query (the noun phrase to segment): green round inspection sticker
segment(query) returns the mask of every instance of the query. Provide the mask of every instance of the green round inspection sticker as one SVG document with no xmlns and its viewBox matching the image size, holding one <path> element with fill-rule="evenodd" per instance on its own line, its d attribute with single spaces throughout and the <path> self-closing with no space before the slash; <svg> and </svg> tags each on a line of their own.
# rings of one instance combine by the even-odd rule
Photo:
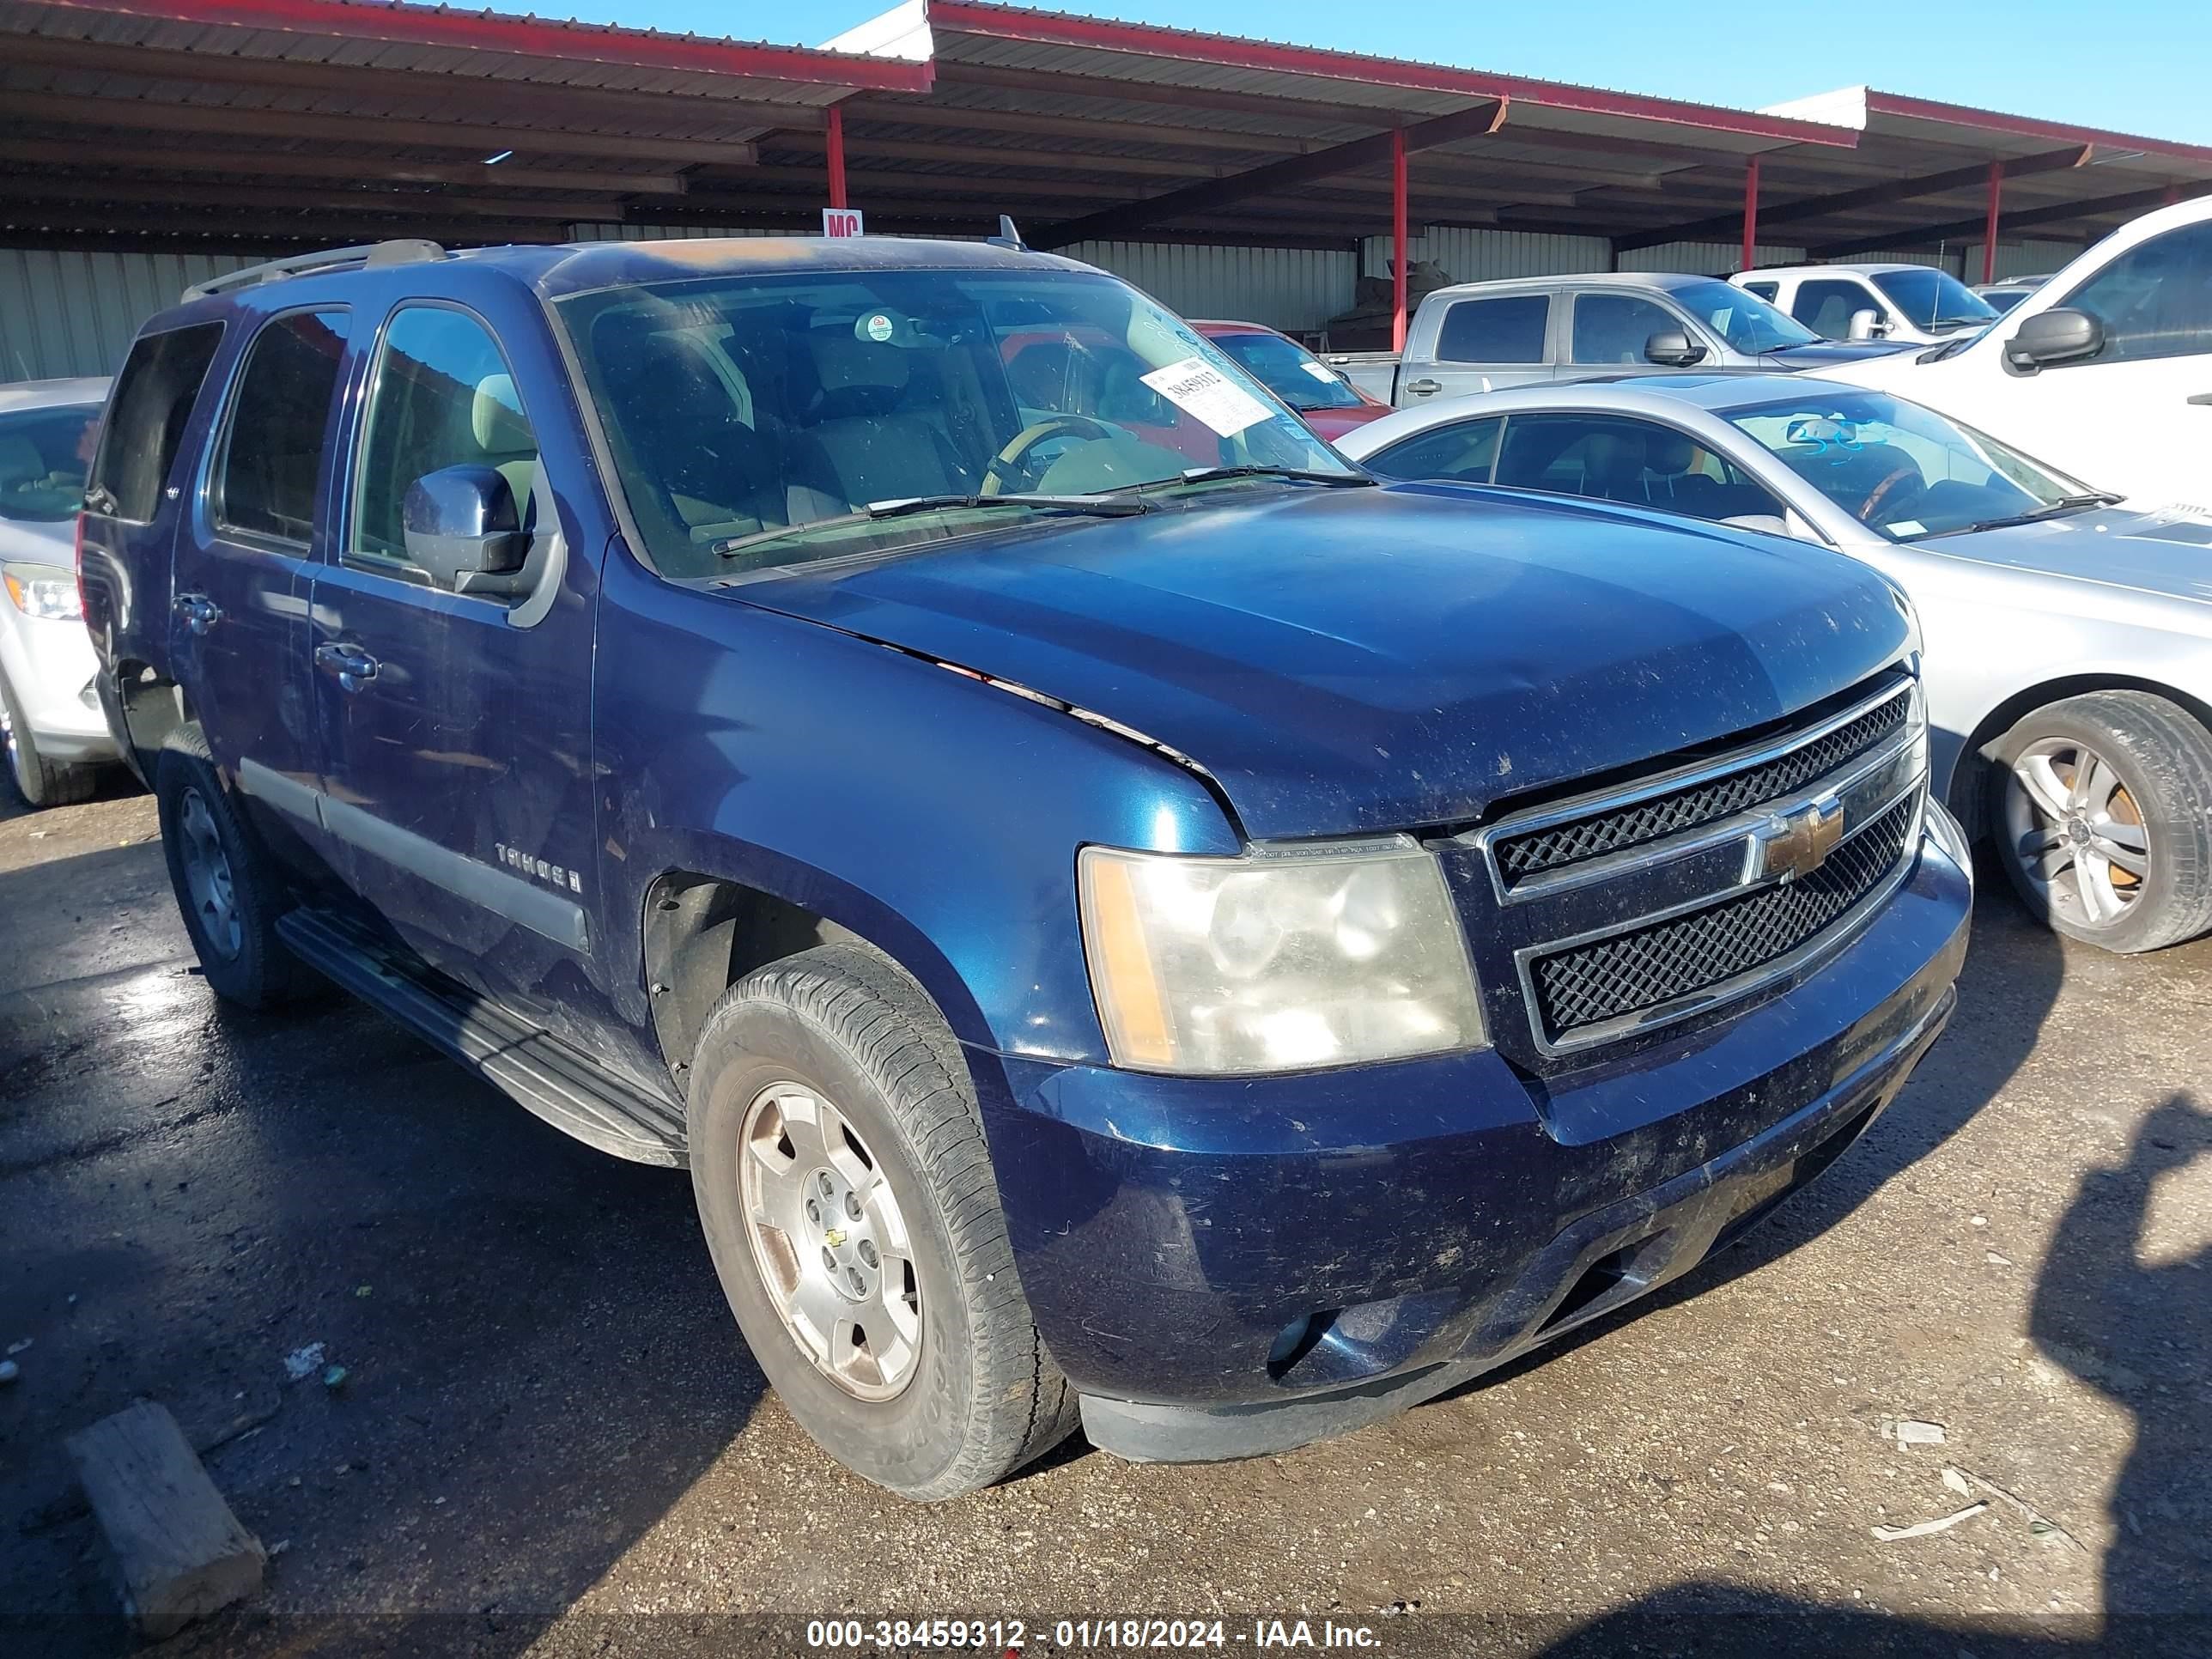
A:
<svg viewBox="0 0 2212 1659">
<path fill-rule="evenodd" d="M 890 318 L 884 314 L 878 313 L 868 317 L 866 325 L 866 330 L 869 337 L 875 342 L 881 343 L 890 340 L 894 331 L 894 325 Z"/>
</svg>

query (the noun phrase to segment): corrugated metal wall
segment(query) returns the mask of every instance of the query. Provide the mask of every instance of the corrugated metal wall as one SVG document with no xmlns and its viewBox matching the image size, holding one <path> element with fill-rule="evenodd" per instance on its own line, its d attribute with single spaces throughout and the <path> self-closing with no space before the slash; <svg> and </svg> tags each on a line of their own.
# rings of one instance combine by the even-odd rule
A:
<svg viewBox="0 0 2212 1659">
<path fill-rule="evenodd" d="M 0 381 L 108 374 L 117 367 L 143 319 L 176 303 L 184 288 L 252 262 L 247 256 L 118 253 L 0 248 Z"/>
<path fill-rule="evenodd" d="M 2083 252 L 2083 246 L 2074 242 L 2028 240 L 2014 243 L 1999 240 L 1995 272 L 2000 280 L 2014 276 L 2053 274 Z M 1978 240 L 1963 250 L 1967 281 L 1978 283 L 1982 279 L 1982 246 Z"/>
<path fill-rule="evenodd" d="M 1739 241 L 1725 243 L 1672 243 L 1622 253 L 1619 268 L 1625 271 L 1650 272 L 1680 272 L 1721 276 L 1730 275 L 1741 267 L 1741 245 Z M 1805 256 L 1804 247 L 1760 243 L 1754 247 L 1754 264 L 1766 265 L 1799 263 Z"/>
<path fill-rule="evenodd" d="M 1121 276 L 1183 316 L 1252 321 L 1293 332 L 1316 328 L 1351 305 L 1358 261 L 1349 249 L 1337 251 L 1111 241 L 1076 244 L 1059 252 Z"/>
</svg>

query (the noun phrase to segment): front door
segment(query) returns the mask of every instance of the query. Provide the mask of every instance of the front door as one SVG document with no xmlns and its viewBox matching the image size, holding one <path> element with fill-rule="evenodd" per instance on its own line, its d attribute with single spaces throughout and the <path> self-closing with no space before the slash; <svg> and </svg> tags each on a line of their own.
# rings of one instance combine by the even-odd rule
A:
<svg viewBox="0 0 2212 1659">
<path fill-rule="evenodd" d="M 307 671 L 309 594 L 329 483 L 324 457 L 351 322 L 347 308 L 324 306 L 276 313 L 261 324 L 237 356 L 191 510 L 182 516 L 173 564 L 170 660 L 219 769 L 236 787 L 272 848 L 296 863 L 319 864 L 329 853 L 312 808 L 319 763 Z"/>
<path fill-rule="evenodd" d="M 1652 298 L 1619 291 L 1588 291 L 1572 295 L 1565 377 L 1680 374 L 1683 365 L 1655 363 L 1646 353 L 1652 336 L 1672 331 L 1712 354 L 1714 345 L 1700 328 Z"/>
<path fill-rule="evenodd" d="M 2037 295 L 1992 332 L 2010 337 L 2023 311 L 2071 307 L 2097 319 L 2104 341 L 2095 356 L 2024 375 L 1991 364 L 1982 364 L 1972 409 L 1958 400 L 1944 404 L 1947 410 L 2097 488 L 2126 493 L 2148 507 L 2179 501 L 2212 507 L 2212 219 L 2162 232 L 2127 250 L 2067 292 Z"/>
<path fill-rule="evenodd" d="M 462 981 L 562 1025 L 563 990 L 587 974 L 595 823 L 589 765 L 592 617 L 587 565 L 569 557 L 528 410 L 555 395 L 542 356 L 529 360 L 539 380 L 520 379 L 486 318 L 452 303 L 402 302 L 387 319 L 368 374 L 331 560 L 314 581 L 311 678 L 325 750 L 325 821 L 349 846 L 351 885 L 378 917 L 423 956 Z M 492 597 L 442 591 L 409 555 L 404 506 L 415 481 L 447 467 L 492 468 L 506 483 L 525 528 L 534 532 L 523 592 Z"/>
</svg>

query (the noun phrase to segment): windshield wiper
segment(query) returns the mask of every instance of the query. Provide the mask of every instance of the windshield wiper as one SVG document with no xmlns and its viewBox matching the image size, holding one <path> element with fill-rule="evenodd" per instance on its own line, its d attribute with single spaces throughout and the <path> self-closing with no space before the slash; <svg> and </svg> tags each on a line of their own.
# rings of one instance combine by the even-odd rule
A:
<svg viewBox="0 0 2212 1659">
<path fill-rule="evenodd" d="M 1977 521 L 1954 529 L 1935 532 L 1919 540 L 2035 523 L 2070 512 L 2116 504 L 2124 499 L 2117 494 L 2094 492 L 2066 496 L 2031 512 Z"/>
<path fill-rule="evenodd" d="M 1152 505 L 1126 493 L 1093 495 L 1008 492 L 998 495 L 951 494 L 890 499 L 872 502 L 857 510 L 796 525 L 776 527 L 714 544 L 719 557 L 735 557 L 759 545 L 802 536 L 817 531 L 933 512 L 1018 507 L 1033 510 L 1059 511 L 1103 517 L 1129 516 L 1152 511 Z"/>
<path fill-rule="evenodd" d="M 1334 486 L 1374 486 L 1380 481 L 1364 473 L 1251 464 L 1189 468 L 1174 477 L 1133 484 L 1131 489 L 1139 491 L 1170 486 L 1210 483 L 1223 480 L 1251 477 L 1278 478 Z"/>
</svg>

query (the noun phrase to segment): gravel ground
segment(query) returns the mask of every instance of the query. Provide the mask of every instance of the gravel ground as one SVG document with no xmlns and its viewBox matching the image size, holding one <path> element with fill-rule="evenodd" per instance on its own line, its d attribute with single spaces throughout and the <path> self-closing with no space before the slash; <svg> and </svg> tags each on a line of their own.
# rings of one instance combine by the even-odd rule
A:
<svg viewBox="0 0 2212 1659">
<path fill-rule="evenodd" d="M 1297 1454 L 1224 1467 L 1133 1468 L 1076 1443 L 1007 1486 L 935 1509 L 908 1506 L 845 1474 L 814 1449 L 763 1386 L 719 1297 L 680 1175 L 621 1164 L 562 1138 L 357 1005 L 257 1018 L 217 1006 L 196 972 L 169 896 L 149 800 L 118 792 L 85 806 L 0 819 L 0 1329 L 21 1371 L 0 1395 L 0 1645 L 64 1656 L 129 1651 L 62 1437 L 143 1395 L 172 1408 L 245 1523 L 278 1552 L 261 1597 L 169 1643 L 175 1654 L 805 1652 L 809 1618 L 888 1619 L 1020 1619 L 1033 1652 L 1108 1645 L 1056 1622 L 1149 1614 L 1223 1622 L 1223 1651 L 1264 1650 L 1272 1628 L 1401 1654 L 2212 1652 L 2212 941 L 2135 960 L 2062 945 L 2028 924 L 1989 872 L 1954 1029 L 1869 1139 L 1747 1243 L 1641 1310 L 1398 1420 Z M 284 1356 L 318 1341 L 345 1381 L 288 1382 Z M 1941 1517 L 1988 1504 L 1943 1533 L 1884 1542 L 1873 1531 Z M 1942 1425 L 1942 1446 L 1899 1446 L 1899 1420 Z"/>
</svg>

